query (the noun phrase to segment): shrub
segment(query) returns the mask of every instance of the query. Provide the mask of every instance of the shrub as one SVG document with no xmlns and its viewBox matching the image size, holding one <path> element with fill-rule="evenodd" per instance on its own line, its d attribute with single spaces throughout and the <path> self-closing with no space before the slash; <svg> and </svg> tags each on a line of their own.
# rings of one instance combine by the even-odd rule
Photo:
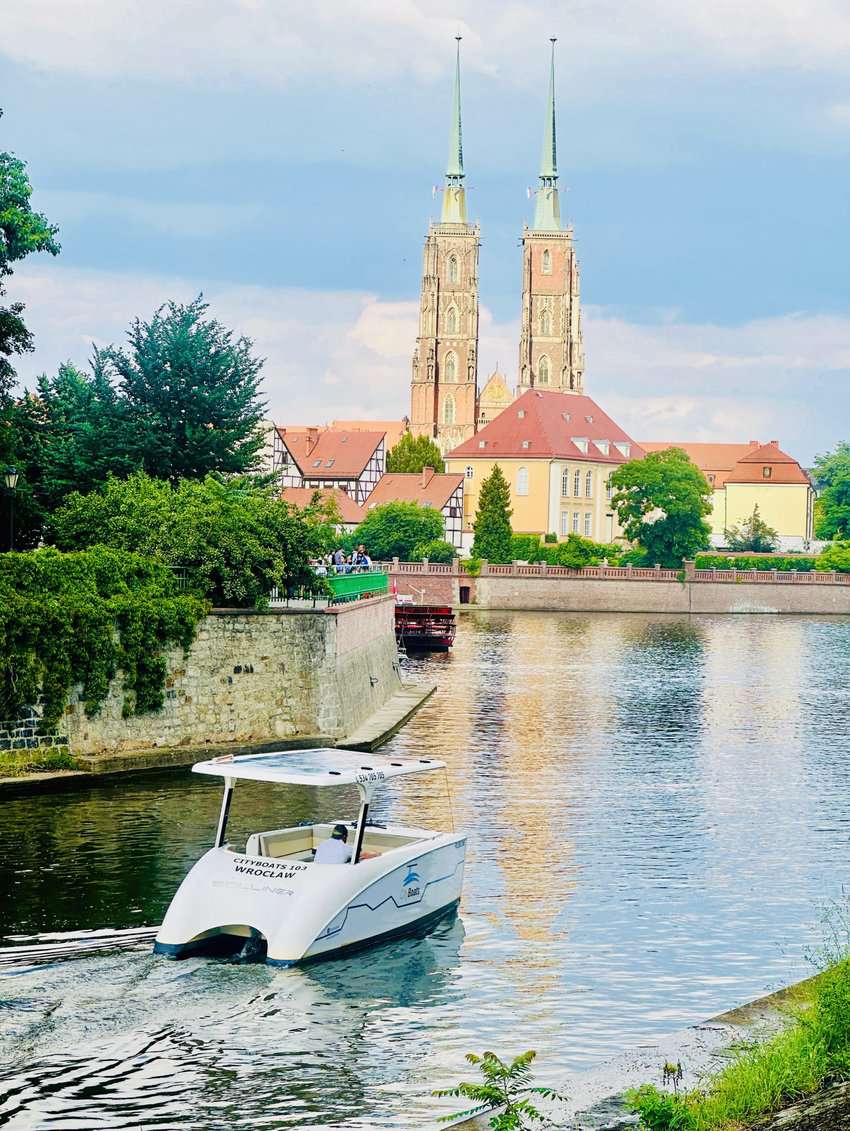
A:
<svg viewBox="0 0 850 1131">
<path fill-rule="evenodd" d="M 785 572 L 795 570 L 801 572 L 809 572 L 817 567 L 817 562 L 821 559 L 808 556 L 784 555 L 772 555 L 758 556 L 742 554 L 729 555 L 713 554 L 699 554 L 695 560 L 695 568 L 703 570 L 714 568 L 722 570 L 751 570 L 768 571 L 775 570 Z"/>
<path fill-rule="evenodd" d="M 416 558 L 423 559 L 427 557 L 430 562 L 441 563 L 451 563 L 455 557 L 457 552 L 454 546 L 445 540 L 437 539 L 420 545 L 415 549 L 414 554 Z"/>
<path fill-rule="evenodd" d="M 850 541 L 836 541 L 832 545 L 825 547 L 814 563 L 814 568 L 819 571 L 829 572 L 833 571 L 840 572 L 850 572 Z"/>
<path fill-rule="evenodd" d="M 533 562 L 541 559 L 541 544 L 539 536 L 526 534 L 513 534 L 511 541 L 511 550 L 512 560 L 526 561 Z"/>
<path fill-rule="evenodd" d="M 551 544 L 557 543 L 558 539 L 556 534 L 554 532 L 545 533 L 544 542 Z"/>
</svg>

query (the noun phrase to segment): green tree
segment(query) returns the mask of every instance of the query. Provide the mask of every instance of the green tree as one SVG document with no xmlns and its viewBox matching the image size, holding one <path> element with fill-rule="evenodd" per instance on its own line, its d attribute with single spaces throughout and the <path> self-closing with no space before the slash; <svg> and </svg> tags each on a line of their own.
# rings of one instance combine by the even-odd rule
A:
<svg viewBox="0 0 850 1131">
<path fill-rule="evenodd" d="M 671 568 L 676 567 L 709 545 L 711 530 L 704 517 L 711 513 L 711 488 L 703 474 L 681 449 L 672 448 L 648 454 L 644 459 L 629 461 L 615 470 L 609 478 L 613 489 L 612 503 L 626 537 L 635 542 L 646 552 L 648 562 Z"/>
<path fill-rule="evenodd" d="M 352 540 L 354 544 L 362 543 L 373 560 L 385 561 L 397 557 L 403 560 L 413 560 L 417 555 L 417 548 L 442 538 L 444 534 L 444 522 L 441 513 L 433 508 L 421 506 L 413 502 L 391 502 L 374 507 L 356 529 Z"/>
<path fill-rule="evenodd" d="M 823 539 L 841 538 L 850 534 L 850 474 L 844 476 L 838 475 L 829 486 L 824 489 L 817 500 L 815 513 L 816 519 L 816 537 Z"/>
<path fill-rule="evenodd" d="M 842 441 L 831 451 L 817 455 L 814 462 L 813 477 L 816 485 L 819 490 L 833 486 L 837 480 L 850 478 L 850 442 Z"/>
<path fill-rule="evenodd" d="M 4 280 L 13 274 L 13 265 L 32 253 L 47 252 L 55 256 L 61 250 L 56 238 L 59 229 L 49 223 L 45 216 L 31 208 L 32 189 L 26 170 L 26 163 L 7 152 L 0 152 L 0 298 L 7 295 Z M 10 408 L 12 387 L 16 376 L 10 360 L 13 356 L 33 349 L 32 337 L 23 319 L 24 305 L 20 302 L 0 306 L 0 413 Z M 4 423 L 0 416 L 0 459 L 8 460 L 8 453 L 2 450 L 2 435 Z"/>
<path fill-rule="evenodd" d="M 776 530 L 769 527 L 760 515 L 757 503 L 752 514 L 741 526 L 735 526 L 724 531 L 724 536 L 728 550 L 735 552 L 770 553 L 777 548 L 779 536 Z"/>
<path fill-rule="evenodd" d="M 202 480 L 183 480 L 177 486 L 139 472 L 122 481 L 111 477 L 102 488 L 85 496 L 74 492 L 54 514 L 49 525 L 57 547 L 62 550 L 84 549 L 99 544 L 118 549 L 142 553 L 185 571 L 189 587 L 219 606 L 264 607 L 271 589 L 315 585 L 316 579 L 309 561 L 329 549 L 332 532 L 325 519 L 309 507 L 299 513 L 276 497 L 271 489 L 261 488 L 248 479 L 222 479 L 211 475 Z"/>
<path fill-rule="evenodd" d="M 405 433 L 396 445 L 387 453 L 386 472 L 403 473 L 419 473 L 426 467 L 431 467 L 441 473 L 444 466 L 443 458 L 436 444 L 427 436 L 414 437 L 409 433 Z"/>
<path fill-rule="evenodd" d="M 144 470 L 152 476 L 176 482 L 186 478 L 199 479 L 212 472 L 241 473 L 254 470 L 264 441 L 260 427 L 265 405 L 258 391 L 263 361 L 252 355 L 253 342 L 243 336 L 235 340 L 232 333 L 213 319 L 205 317 L 208 307 L 201 296 L 186 306 L 171 301 L 158 309 L 148 323 L 135 319 L 128 332 L 129 350 L 111 347 L 100 354 L 107 376 L 116 375 L 119 391 L 126 399 L 136 447 Z"/>
<path fill-rule="evenodd" d="M 532 1075 L 532 1063 L 536 1056 L 534 1050 L 521 1054 L 508 1063 L 504 1062 L 495 1053 L 487 1051 L 481 1056 L 471 1053 L 466 1054 L 466 1060 L 478 1068 L 482 1078 L 482 1083 L 463 1082 L 451 1088 L 436 1090 L 433 1095 L 441 1097 L 462 1097 L 473 1102 L 473 1108 L 440 1118 L 443 1123 L 492 1111 L 497 1111 L 488 1122 L 493 1131 L 524 1131 L 534 1124 L 556 1126 L 534 1106 L 531 1098 L 537 1096 L 551 1100 L 565 1101 L 567 1097 L 551 1088 L 531 1085 Z"/>
<path fill-rule="evenodd" d="M 495 563 L 505 563 L 511 561 L 512 547 L 512 531 L 510 523 L 512 512 L 510 505 L 510 488 L 499 465 L 495 464 L 492 471 L 482 484 L 476 516 L 473 525 L 474 538 L 471 557 Z"/>
</svg>

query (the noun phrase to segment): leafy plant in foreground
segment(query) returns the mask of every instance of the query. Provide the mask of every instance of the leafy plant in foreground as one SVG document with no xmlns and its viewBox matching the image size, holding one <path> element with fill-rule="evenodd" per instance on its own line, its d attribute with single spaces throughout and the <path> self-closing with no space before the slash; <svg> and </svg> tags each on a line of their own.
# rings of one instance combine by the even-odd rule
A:
<svg viewBox="0 0 850 1131">
<path fill-rule="evenodd" d="M 461 1083 L 452 1088 L 436 1090 L 434 1096 L 463 1097 L 473 1101 L 475 1106 L 465 1111 L 442 1117 L 441 1122 L 477 1115 L 492 1109 L 498 1109 L 488 1123 L 496 1131 L 520 1131 L 530 1128 L 532 1124 L 551 1125 L 551 1121 L 534 1106 L 529 1097 L 536 1096 L 552 1100 L 565 1100 L 565 1096 L 550 1088 L 531 1085 L 532 1073 L 531 1065 L 537 1052 L 530 1050 L 517 1056 L 509 1064 L 501 1060 L 495 1053 L 489 1051 L 480 1056 L 470 1052 L 466 1056 L 467 1061 L 479 1068 L 483 1083 Z"/>
</svg>

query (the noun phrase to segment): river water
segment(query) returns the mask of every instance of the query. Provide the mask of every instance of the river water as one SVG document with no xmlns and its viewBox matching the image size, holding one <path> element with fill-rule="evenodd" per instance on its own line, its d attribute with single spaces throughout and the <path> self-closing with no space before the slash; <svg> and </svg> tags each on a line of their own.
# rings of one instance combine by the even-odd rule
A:
<svg viewBox="0 0 850 1131">
<path fill-rule="evenodd" d="M 466 1075 L 463 1053 L 491 1048 L 505 1055 L 536 1048 L 541 1081 L 557 1083 L 571 1070 L 730 1007 L 802 975 L 825 901 L 838 897 L 848 874 L 850 754 L 850 618 L 672 617 L 477 612 L 463 616 L 453 654 L 410 661 L 410 674 L 437 679 L 439 691 L 385 750 L 445 758 L 448 775 L 425 775 L 388 792 L 378 810 L 391 818 L 470 834 L 461 914 L 423 939 L 402 941 L 341 961 L 290 971 L 196 959 L 176 963 L 151 957 L 149 944 L 47 962 L 15 961 L 0 974 L 0 1124 L 15 1129 L 135 1129 L 430 1128 L 446 1104 L 429 1093 Z M 0 809 L 0 936 L 26 936 L 157 924 L 184 872 L 212 840 L 220 792 L 211 780 L 174 770 L 62 793 L 5 798 Z M 232 834 L 354 812 L 352 794 L 239 785 L 230 826 Z"/>
</svg>

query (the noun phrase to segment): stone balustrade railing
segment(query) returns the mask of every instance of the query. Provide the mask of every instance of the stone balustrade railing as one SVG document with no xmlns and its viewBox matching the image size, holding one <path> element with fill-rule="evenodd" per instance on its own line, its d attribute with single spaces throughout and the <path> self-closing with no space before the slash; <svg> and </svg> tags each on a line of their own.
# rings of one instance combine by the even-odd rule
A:
<svg viewBox="0 0 850 1131">
<path fill-rule="evenodd" d="M 543 563 L 532 564 L 521 562 L 498 564 L 482 561 L 478 572 L 470 573 L 465 562 L 455 559 L 452 563 L 408 562 L 393 559 L 381 564 L 390 574 L 470 577 L 481 576 L 536 577 L 584 579 L 734 583 L 769 583 L 823 585 L 850 585 L 850 574 L 827 572 L 768 571 L 724 569 L 696 569 L 692 561 L 684 561 L 682 570 L 653 568 L 598 566 L 575 569 Z"/>
</svg>

